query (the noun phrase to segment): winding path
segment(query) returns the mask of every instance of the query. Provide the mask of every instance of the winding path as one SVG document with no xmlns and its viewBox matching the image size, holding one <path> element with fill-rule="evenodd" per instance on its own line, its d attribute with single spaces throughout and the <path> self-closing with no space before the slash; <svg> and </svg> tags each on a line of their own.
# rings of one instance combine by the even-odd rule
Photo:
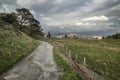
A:
<svg viewBox="0 0 120 80">
<path fill-rule="evenodd" d="M 53 58 L 53 45 L 52 47 L 49 43 L 42 41 L 41 40 L 41 44 L 30 54 L 19 62 L 12 67 L 9 71 L 5 73 L 1 76 L 0 75 L 0 80 L 58 80 L 58 78 L 59 74 L 57 70 L 56 64 Z"/>
</svg>

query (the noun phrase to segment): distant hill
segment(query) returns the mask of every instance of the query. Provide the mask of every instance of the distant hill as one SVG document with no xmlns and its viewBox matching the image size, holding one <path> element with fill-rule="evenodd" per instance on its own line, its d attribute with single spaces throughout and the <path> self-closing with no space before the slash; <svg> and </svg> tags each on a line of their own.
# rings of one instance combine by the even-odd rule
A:
<svg viewBox="0 0 120 80">
<path fill-rule="evenodd" d="M 120 32 L 115 34 L 105 37 L 108 39 L 120 39 Z"/>
</svg>

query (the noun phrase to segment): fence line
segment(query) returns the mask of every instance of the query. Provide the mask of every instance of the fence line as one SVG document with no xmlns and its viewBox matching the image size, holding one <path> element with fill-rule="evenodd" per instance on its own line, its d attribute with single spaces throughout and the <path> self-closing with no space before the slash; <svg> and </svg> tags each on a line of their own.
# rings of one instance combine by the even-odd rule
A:
<svg viewBox="0 0 120 80">
<path fill-rule="evenodd" d="M 65 58 L 67 58 L 64 60 L 68 60 L 67 61 L 77 72 L 81 74 L 82 78 L 86 80 L 105 80 L 103 78 L 91 70 L 86 67 L 87 63 L 86 65 L 86 60 L 87 60 L 85 56 L 83 59 L 83 64 L 79 64 L 78 61 L 78 54 L 76 53 L 75 57 L 75 61 L 72 60 L 71 51 L 70 49 L 69 51 L 67 47 L 65 48 L 66 52 L 65 50 L 66 54 L 65 52 L 66 55 L 61 55 Z"/>
</svg>

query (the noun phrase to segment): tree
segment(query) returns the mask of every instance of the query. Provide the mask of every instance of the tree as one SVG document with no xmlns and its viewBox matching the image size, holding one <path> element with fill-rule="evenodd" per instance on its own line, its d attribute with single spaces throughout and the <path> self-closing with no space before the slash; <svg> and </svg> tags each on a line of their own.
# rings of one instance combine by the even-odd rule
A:
<svg viewBox="0 0 120 80">
<path fill-rule="evenodd" d="M 3 20 L 8 23 L 13 24 L 15 21 L 17 24 L 17 20 L 15 14 L 16 13 L 2 13 L 2 17 L 1 15 L 2 20 Z"/>
<path fill-rule="evenodd" d="M 16 30 L 19 30 L 27 34 L 32 37 L 36 37 L 34 36 L 39 37 L 40 37 L 44 35 L 43 31 L 42 33 L 43 29 L 41 27 L 40 22 L 34 18 L 34 17 L 28 9 L 24 8 L 20 9 L 16 9 L 17 13 L 0 13 L 0 19 L 4 21 L 13 25 L 15 29 L 16 27 Z"/>
<path fill-rule="evenodd" d="M 42 29 L 41 28 L 40 22 L 33 18 L 33 19 L 30 20 L 30 24 L 29 24 L 31 32 L 30 30 L 30 34 L 32 35 L 37 34 L 41 36 L 45 35 L 44 34 L 42 31 L 44 30 Z"/>
<path fill-rule="evenodd" d="M 17 28 L 18 30 L 19 25 L 17 19 L 17 17 L 15 13 L 1 13 L 0 16 L 1 14 L 0 18 L 6 22 L 12 24 L 16 30 Z"/>
<path fill-rule="evenodd" d="M 50 38 L 51 37 L 51 33 L 49 32 L 48 31 L 47 37 Z"/>
<path fill-rule="evenodd" d="M 104 35 L 102 38 L 103 39 L 105 39 Z"/>
<path fill-rule="evenodd" d="M 68 37 L 66 33 L 65 36 L 66 40 Z"/>
<path fill-rule="evenodd" d="M 33 16 L 28 9 L 24 8 L 20 9 L 16 9 L 17 13 L 17 18 L 19 22 L 20 28 L 19 27 L 20 31 L 22 31 L 22 30 L 25 26 L 29 25 L 30 20 L 33 19 Z"/>
<path fill-rule="evenodd" d="M 28 9 L 24 8 L 20 9 L 16 9 L 17 13 L 17 17 L 19 18 L 17 18 L 20 26 L 19 29 L 21 31 L 22 31 L 31 36 L 40 35 L 38 36 L 43 36 L 43 31 L 42 33 L 43 30 L 41 28 L 40 22 L 34 18 L 34 17 Z"/>
</svg>

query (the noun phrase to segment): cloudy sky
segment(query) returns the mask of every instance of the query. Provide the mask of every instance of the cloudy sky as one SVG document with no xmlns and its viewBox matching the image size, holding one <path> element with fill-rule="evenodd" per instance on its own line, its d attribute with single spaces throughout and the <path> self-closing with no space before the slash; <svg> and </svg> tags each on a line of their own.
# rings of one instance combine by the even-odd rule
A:
<svg viewBox="0 0 120 80">
<path fill-rule="evenodd" d="M 120 32 L 120 0 L 0 0 L 0 13 L 3 12 L 10 12 L 15 11 L 16 8 L 28 8 L 32 12 L 35 17 L 35 18 L 39 20 L 42 26 L 42 27 L 46 33 L 49 31 L 53 34 L 56 35 L 56 34 L 71 33 L 77 33 L 83 35 L 100 35 L 104 36 L 116 33 L 116 32 Z"/>
</svg>

